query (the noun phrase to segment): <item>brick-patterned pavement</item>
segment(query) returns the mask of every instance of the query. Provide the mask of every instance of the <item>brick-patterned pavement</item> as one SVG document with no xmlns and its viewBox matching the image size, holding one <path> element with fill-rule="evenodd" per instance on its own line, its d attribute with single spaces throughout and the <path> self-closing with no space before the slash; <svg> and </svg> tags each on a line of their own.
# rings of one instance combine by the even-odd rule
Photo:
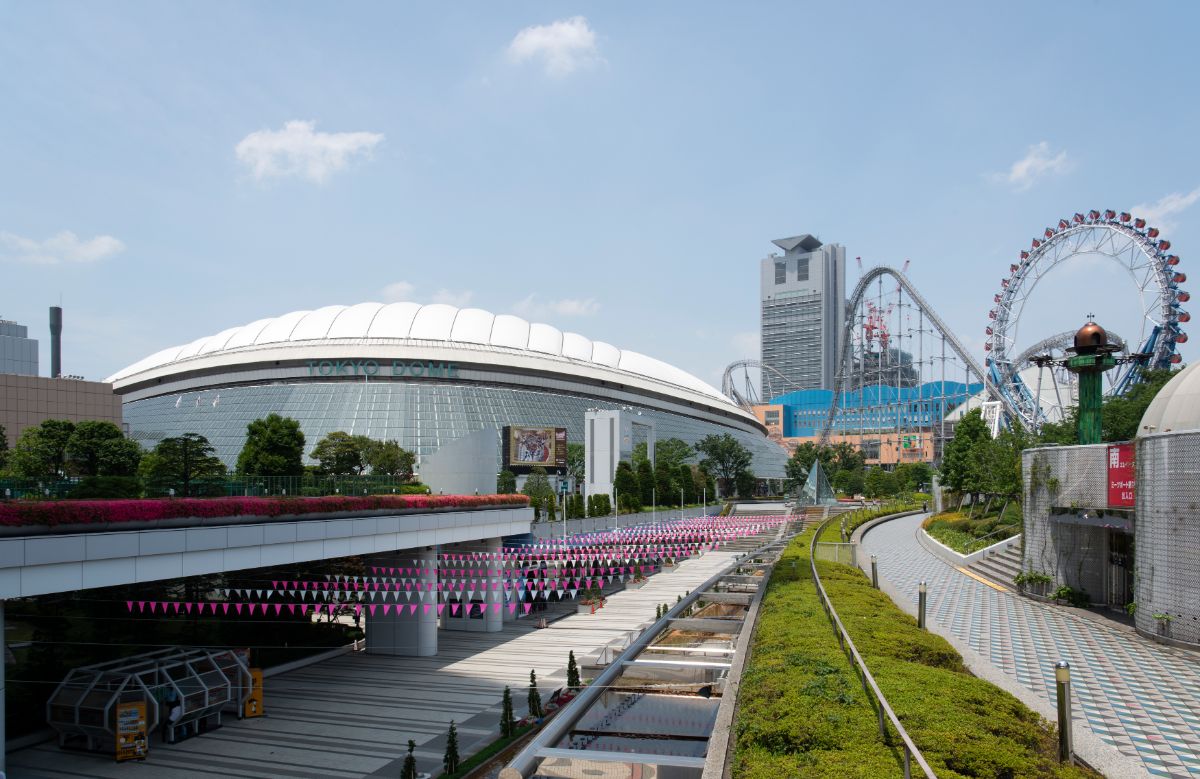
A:
<svg viewBox="0 0 1200 779">
<path fill-rule="evenodd" d="M 877 556 L 880 575 L 916 603 L 919 580 L 926 580 L 929 588 L 929 622 L 932 629 L 964 641 L 1002 671 L 1050 703 L 1054 700 L 1054 664 L 1061 659 L 1071 663 L 1076 722 L 1087 726 L 1102 740 L 1118 748 L 1122 753 L 1140 758 L 1148 771 L 1157 776 L 1200 776 L 1200 655 L 1151 642 L 1131 632 L 1079 614 L 1070 608 L 1044 604 L 993 588 L 966 575 L 924 549 L 915 538 L 924 515 L 884 522 L 863 536 L 863 551 Z"/>
</svg>

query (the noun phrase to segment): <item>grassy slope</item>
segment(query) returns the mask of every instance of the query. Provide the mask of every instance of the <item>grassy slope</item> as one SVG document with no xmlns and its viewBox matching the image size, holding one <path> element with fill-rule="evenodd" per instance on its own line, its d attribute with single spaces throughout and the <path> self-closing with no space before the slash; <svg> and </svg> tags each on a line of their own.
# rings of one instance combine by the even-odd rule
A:
<svg viewBox="0 0 1200 779">
<path fill-rule="evenodd" d="M 873 712 L 819 605 L 808 569 L 809 531 L 791 544 L 771 580 L 756 629 L 753 652 L 742 684 L 737 721 L 734 777 L 751 779 L 799 776 L 840 777 L 899 775 L 901 754 L 880 743 Z M 939 777 L 1079 777 L 1093 775 L 1079 768 L 1065 768 L 1054 762 L 1055 737 L 1052 727 L 1010 695 L 968 673 L 956 651 L 940 637 L 917 629 L 914 622 L 852 567 L 822 562 L 818 566 L 829 595 L 894 710 Z M 798 561 L 793 575 L 789 558 Z"/>
</svg>

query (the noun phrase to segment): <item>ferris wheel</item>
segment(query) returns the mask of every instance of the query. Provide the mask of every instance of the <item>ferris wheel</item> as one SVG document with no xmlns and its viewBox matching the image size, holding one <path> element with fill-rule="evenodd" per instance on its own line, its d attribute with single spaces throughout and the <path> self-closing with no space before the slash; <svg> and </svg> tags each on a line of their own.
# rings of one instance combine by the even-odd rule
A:
<svg viewBox="0 0 1200 779">
<path fill-rule="evenodd" d="M 1145 220 L 1124 212 L 1094 210 L 1059 221 L 1055 227 L 1047 227 L 1041 236 L 1032 240 L 1031 248 L 1020 252 L 1019 261 L 1010 265 L 1010 274 L 1000 282 L 1000 291 L 995 294 L 986 332 L 986 365 L 993 383 L 1028 428 L 1046 419 L 1040 401 L 1020 377 L 1020 369 L 1029 356 L 1016 350 L 1020 320 L 1030 296 L 1040 281 L 1058 265 L 1078 255 L 1099 255 L 1108 257 L 1127 271 L 1138 289 L 1142 331 L 1126 333 L 1125 349 L 1128 359 L 1113 372 L 1109 392 L 1118 395 L 1140 380 L 1143 368 L 1162 369 L 1182 361 L 1175 348 L 1189 339 L 1179 326 L 1191 319 L 1179 306 L 1190 299 L 1189 293 L 1180 289 L 1187 276 L 1178 270 L 1179 257 L 1171 252 L 1171 242 L 1160 237 L 1158 228 L 1148 227 Z"/>
</svg>

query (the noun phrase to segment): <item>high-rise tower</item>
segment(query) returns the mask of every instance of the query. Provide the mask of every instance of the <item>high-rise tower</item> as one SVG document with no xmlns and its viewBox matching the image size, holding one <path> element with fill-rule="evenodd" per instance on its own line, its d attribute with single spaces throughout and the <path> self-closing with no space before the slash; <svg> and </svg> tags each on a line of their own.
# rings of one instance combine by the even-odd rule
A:
<svg viewBox="0 0 1200 779">
<path fill-rule="evenodd" d="M 824 244 L 812 235 L 806 234 L 772 241 L 784 254 L 773 253 L 761 261 L 761 338 L 762 360 L 798 387 L 832 389 L 835 382 L 845 309 L 845 248 L 837 244 Z"/>
</svg>

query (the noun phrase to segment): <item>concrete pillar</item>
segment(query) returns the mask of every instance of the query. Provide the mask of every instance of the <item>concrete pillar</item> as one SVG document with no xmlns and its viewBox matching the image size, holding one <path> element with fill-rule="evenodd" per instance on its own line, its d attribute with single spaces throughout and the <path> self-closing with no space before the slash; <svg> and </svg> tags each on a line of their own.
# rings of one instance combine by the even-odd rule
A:
<svg viewBox="0 0 1200 779">
<path fill-rule="evenodd" d="M 437 605 L 436 588 L 430 589 L 429 585 L 435 585 L 437 580 L 437 566 L 436 547 L 425 547 L 374 556 L 369 560 L 371 565 L 411 569 L 406 578 L 415 579 L 411 599 L 401 595 L 386 617 L 378 607 L 373 615 L 366 610 L 366 651 L 371 654 L 402 656 L 433 656 L 437 654 Z M 414 568 L 418 569 L 415 574 L 410 571 Z"/>
<path fill-rule="evenodd" d="M 502 630 L 507 608 L 502 574 L 503 562 L 491 556 L 475 561 L 469 561 L 448 566 L 482 570 L 481 574 L 466 577 L 478 580 L 474 594 L 469 588 L 461 592 L 462 597 L 460 601 L 451 600 L 450 603 L 461 603 L 456 615 L 448 605 L 442 616 L 443 629 L 482 632 L 498 632 Z M 468 554 L 475 552 L 499 553 L 502 548 L 502 539 L 497 537 L 475 542 L 466 542 L 444 547 L 443 552 Z M 485 604 L 484 612 L 480 614 L 477 606 L 470 605 L 473 601 Z"/>
</svg>

